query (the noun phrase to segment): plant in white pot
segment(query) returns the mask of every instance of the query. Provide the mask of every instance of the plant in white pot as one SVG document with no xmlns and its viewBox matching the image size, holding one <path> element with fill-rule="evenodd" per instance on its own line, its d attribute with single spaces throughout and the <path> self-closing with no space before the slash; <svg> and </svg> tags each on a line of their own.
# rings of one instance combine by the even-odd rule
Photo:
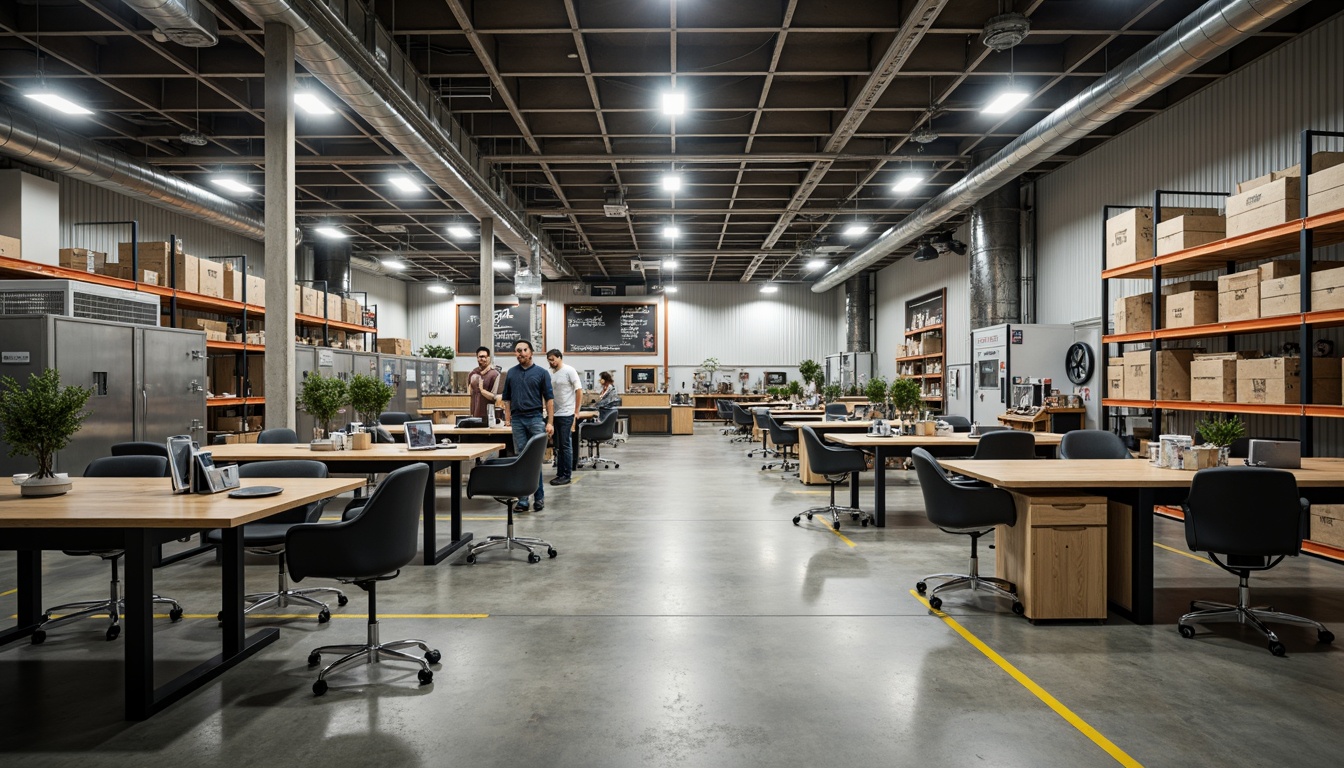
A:
<svg viewBox="0 0 1344 768">
<path fill-rule="evenodd" d="M 31 375 L 26 385 L 21 385 L 11 377 L 0 378 L 0 435 L 9 446 L 9 456 L 28 456 L 37 460 L 37 470 L 21 483 L 21 493 L 25 496 L 61 495 L 72 488 L 68 476 L 53 473 L 55 453 L 66 447 L 89 413 L 84 409 L 93 391 L 85 387 L 60 385 L 59 371 L 47 368 L 42 373 Z"/>
</svg>

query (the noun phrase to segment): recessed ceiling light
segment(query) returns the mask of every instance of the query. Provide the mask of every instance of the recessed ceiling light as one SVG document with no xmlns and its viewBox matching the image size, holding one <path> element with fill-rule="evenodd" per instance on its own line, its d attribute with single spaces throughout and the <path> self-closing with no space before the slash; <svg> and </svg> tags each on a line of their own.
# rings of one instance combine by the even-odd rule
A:
<svg viewBox="0 0 1344 768">
<path fill-rule="evenodd" d="M 349 234 L 337 228 L 329 226 L 322 226 L 314 229 L 314 232 L 325 237 L 335 239 L 345 239 L 349 237 Z"/>
<path fill-rule="evenodd" d="M 69 115 L 85 115 L 92 114 L 92 111 L 69 100 L 62 96 L 46 91 L 26 93 L 26 97 Z"/>
<path fill-rule="evenodd" d="M 512 269 L 512 266 L 510 262 L 503 260 L 497 259 L 493 261 L 493 267 L 497 270 L 504 271 L 508 271 Z"/>
<path fill-rule="evenodd" d="M 664 287 L 664 293 L 678 293 L 678 287 L 674 285 L 668 285 Z"/>
<path fill-rule="evenodd" d="M 680 228 L 674 225 L 665 225 L 662 230 L 662 234 L 665 238 L 676 239 L 680 234 Z"/>
<path fill-rule="evenodd" d="M 412 193 L 420 192 L 424 189 L 409 177 L 404 175 L 397 175 L 389 178 L 389 182 L 399 190 L 403 192 Z"/>
<path fill-rule="evenodd" d="M 826 266 L 828 262 L 821 259 L 813 259 L 806 264 L 806 268 L 810 271 L 822 268 Z"/>
<path fill-rule="evenodd" d="M 572 59 L 577 59 L 579 54 L 572 52 L 568 54 L 567 53 L 567 58 Z"/>
<path fill-rule="evenodd" d="M 778 286 L 773 284 L 767 283 L 761 285 L 760 290 L 761 293 L 774 293 L 778 291 Z"/>
<path fill-rule="evenodd" d="M 999 94 L 981 111 L 985 114 L 1004 114 L 1011 111 L 1027 99 L 1029 94 L 1024 91 L 1014 89 L 1010 89 Z"/>
<path fill-rule="evenodd" d="M 860 222 L 852 222 L 847 225 L 843 231 L 843 235 L 846 237 L 852 237 L 860 235 L 864 233 L 868 230 L 868 225 Z"/>
<path fill-rule="evenodd" d="M 666 115 L 675 116 L 684 114 L 686 105 L 686 98 L 684 92 L 676 90 L 670 90 L 662 93 L 662 112 Z"/>
<path fill-rule="evenodd" d="M 385 267 L 392 270 L 400 271 L 406 269 L 406 264 L 400 260 L 394 259 L 381 259 L 381 264 Z"/>
<path fill-rule="evenodd" d="M 472 237 L 472 232 L 465 226 L 459 224 L 449 225 L 448 230 L 449 234 L 458 239 L 467 239 Z"/>
<path fill-rule="evenodd" d="M 662 190 L 674 192 L 680 190 L 682 185 L 682 180 L 680 174 L 672 173 L 664 174 L 661 180 Z"/>
<path fill-rule="evenodd" d="M 230 177 L 219 177 L 211 179 L 211 183 L 226 190 L 240 194 L 247 194 L 253 192 L 252 188 Z"/>
<path fill-rule="evenodd" d="M 336 113 L 323 100 L 316 95 L 310 92 L 301 92 L 295 94 L 294 100 L 296 105 L 311 115 L 330 115 Z"/>
<path fill-rule="evenodd" d="M 429 291 L 438 294 L 445 294 L 449 292 L 449 288 L 441 283 L 436 283 L 428 285 L 427 289 Z"/>
<path fill-rule="evenodd" d="M 892 187 L 893 192 L 901 193 L 910 191 L 922 184 L 924 180 L 923 175 L 911 173 L 900 178 Z"/>
<path fill-rule="evenodd" d="M 665 269 L 675 269 L 679 266 L 679 262 L 674 258 L 665 258 L 662 262 L 662 267 Z"/>
</svg>

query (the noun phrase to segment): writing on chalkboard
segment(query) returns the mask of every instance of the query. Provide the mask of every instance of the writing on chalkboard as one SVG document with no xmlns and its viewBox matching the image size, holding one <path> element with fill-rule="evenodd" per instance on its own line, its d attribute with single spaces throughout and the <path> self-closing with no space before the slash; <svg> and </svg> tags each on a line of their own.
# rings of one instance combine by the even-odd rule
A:
<svg viewBox="0 0 1344 768">
<path fill-rule="evenodd" d="M 658 304 L 631 304 L 603 303 L 599 304 L 573 304 L 565 306 L 565 351 L 577 353 L 618 354 L 657 354 L 657 324 Z"/>
<path fill-rule="evenodd" d="M 531 340 L 532 312 L 532 305 L 523 304 L 497 307 L 493 311 L 494 339 L 493 350 L 495 354 L 511 354 L 517 341 L 523 339 Z M 458 349 L 471 351 L 480 346 L 481 309 L 479 305 L 458 304 Z M 540 343 L 540 348 L 545 349 L 544 337 Z"/>
</svg>

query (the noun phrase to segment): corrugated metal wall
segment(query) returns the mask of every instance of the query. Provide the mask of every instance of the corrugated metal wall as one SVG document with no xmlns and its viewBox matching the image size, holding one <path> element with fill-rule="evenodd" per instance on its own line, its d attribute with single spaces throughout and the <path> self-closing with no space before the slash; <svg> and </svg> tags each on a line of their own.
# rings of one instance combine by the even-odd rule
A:
<svg viewBox="0 0 1344 768">
<path fill-rule="evenodd" d="M 367 293 L 367 305 L 377 305 L 379 335 L 384 337 L 411 338 L 408 320 L 408 283 L 396 279 L 373 274 L 359 270 L 352 270 L 351 274 L 352 290 L 357 293 L 362 292 Z M 427 341 L 423 338 L 413 342 L 413 349 L 417 349 Z"/>
<path fill-rule="evenodd" d="M 933 261 L 918 262 L 906 257 L 878 273 L 876 284 L 877 321 L 873 347 L 878 375 L 892 379 L 896 373 L 895 355 L 896 345 L 903 342 L 905 302 L 942 288 L 947 288 L 946 327 L 944 335 L 946 353 L 945 361 L 948 366 L 970 363 L 969 288 L 967 257 L 948 253 Z"/>
</svg>

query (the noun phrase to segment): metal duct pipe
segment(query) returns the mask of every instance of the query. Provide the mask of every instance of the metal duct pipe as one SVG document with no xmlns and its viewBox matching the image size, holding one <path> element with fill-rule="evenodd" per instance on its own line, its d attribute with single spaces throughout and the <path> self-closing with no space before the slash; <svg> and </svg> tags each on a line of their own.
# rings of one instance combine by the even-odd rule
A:
<svg viewBox="0 0 1344 768">
<path fill-rule="evenodd" d="M 326 291 L 348 297 L 351 286 L 351 265 L 352 247 L 349 241 L 322 240 L 314 244 L 313 249 L 312 275 L 314 281 L 326 281 Z"/>
<path fill-rule="evenodd" d="M 870 302 L 869 279 L 865 273 L 848 279 L 845 284 L 846 314 L 846 352 L 871 352 L 870 325 Z"/>
<path fill-rule="evenodd" d="M 0 105 L 0 152 L 28 164 L 56 172 L 187 215 L 256 240 L 264 239 L 264 223 L 260 212 L 146 165 L 115 149 L 96 143 L 25 113 Z"/>
<path fill-rule="evenodd" d="M 992 157 L 834 269 L 812 286 L 814 293 L 830 290 L 966 208 L 1008 180 L 1025 172 L 1181 78 L 1293 10 L 1305 6 L 1309 0 L 1211 0 L 1151 42 L 1112 71 L 1031 128 Z"/>
<path fill-rule="evenodd" d="M 155 26 L 166 39 L 187 47 L 211 47 L 219 42 L 216 17 L 196 0 L 125 0 L 126 4 Z"/>
<path fill-rule="evenodd" d="M 471 139 L 432 96 L 432 91 L 393 42 L 392 37 L 372 13 L 356 0 L 345 0 L 343 16 L 363 21 L 354 31 L 322 0 L 231 0 L 257 24 L 282 23 L 294 28 L 296 57 L 308 71 L 361 116 L 385 139 L 476 218 L 496 218 L 498 236 L 514 253 L 528 253 L 532 236 L 524 217 L 506 204 L 507 189 L 502 179 L 487 179 L 468 154 L 476 155 Z M 554 279 L 578 274 L 562 259 L 542 248 L 543 273 Z"/>
<path fill-rule="evenodd" d="M 1015 178 L 973 204 L 970 220 L 969 289 L 971 311 L 971 328 L 981 328 L 1002 323 L 1020 321 L 1019 183 Z M 989 160 L 995 150 L 976 152 L 975 159 L 981 161 Z"/>
</svg>

